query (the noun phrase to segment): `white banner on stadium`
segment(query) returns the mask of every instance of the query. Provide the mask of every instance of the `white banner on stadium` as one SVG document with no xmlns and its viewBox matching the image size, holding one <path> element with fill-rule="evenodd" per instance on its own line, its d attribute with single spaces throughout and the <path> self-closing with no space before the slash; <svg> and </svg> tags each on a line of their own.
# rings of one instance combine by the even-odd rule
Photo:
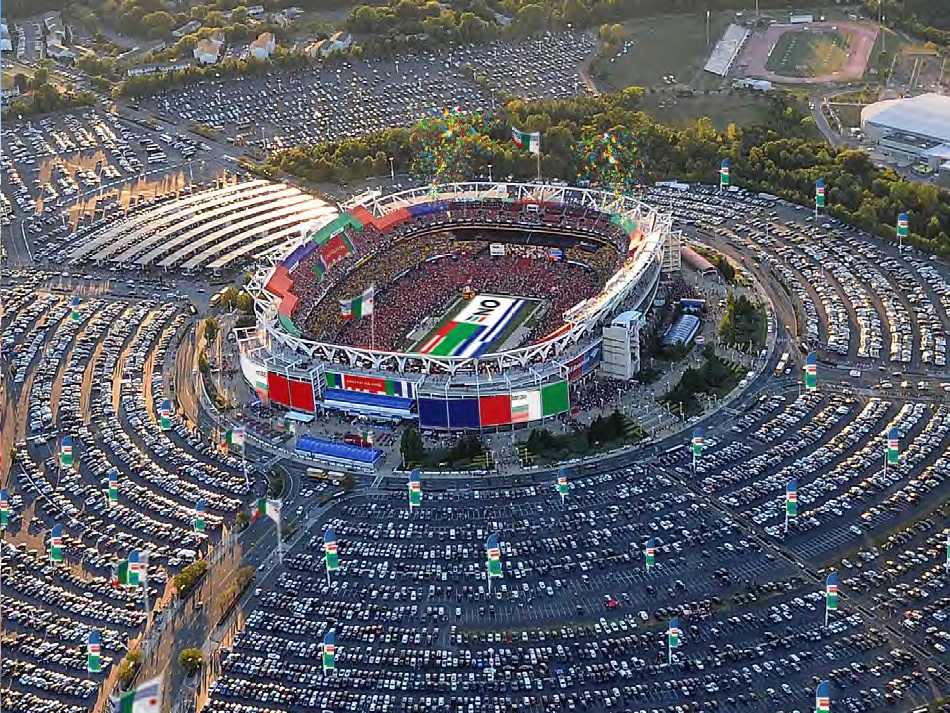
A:
<svg viewBox="0 0 950 713">
<path fill-rule="evenodd" d="M 490 243 L 490 256 L 503 256 L 506 254 L 505 245 L 501 243 Z"/>
<path fill-rule="evenodd" d="M 541 393 L 538 389 L 531 391 L 513 391 L 511 394 L 511 419 L 513 423 L 522 423 L 540 419 L 542 415 Z"/>
</svg>

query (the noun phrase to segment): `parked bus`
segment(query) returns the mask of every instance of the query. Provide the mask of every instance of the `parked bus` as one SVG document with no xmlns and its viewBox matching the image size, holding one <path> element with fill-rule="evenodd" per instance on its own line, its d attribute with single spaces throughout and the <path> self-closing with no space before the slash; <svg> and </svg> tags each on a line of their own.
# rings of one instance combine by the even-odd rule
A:
<svg viewBox="0 0 950 713">
<path fill-rule="evenodd" d="M 777 376 L 783 375 L 790 359 L 790 353 L 786 352 L 782 354 L 782 355 L 778 363 L 775 368 L 774 374 Z"/>
</svg>

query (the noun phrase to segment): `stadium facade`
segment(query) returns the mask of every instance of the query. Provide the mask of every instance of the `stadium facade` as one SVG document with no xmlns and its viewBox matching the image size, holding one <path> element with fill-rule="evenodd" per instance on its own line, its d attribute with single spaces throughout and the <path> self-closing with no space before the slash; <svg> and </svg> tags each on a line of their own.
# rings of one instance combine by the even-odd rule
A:
<svg viewBox="0 0 950 713">
<path fill-rule="evenodd" d="M 345 204 L 340 215 L 320 225 L 279 258 L 257 269 L 247 288 L 255 300 L 257 328 L 246 330 L 239 339 L 243 375 L 262 399 L 306 414 L 325 408 L 382 419 L 416 421 L 423 429 L 462 430 L 508 427 L 539 422 L 571 410 L 571 383 L 596 373 L 604 358 L 603 333 L 617 314 L 633 311 L 642 315 L 649 309 L 663 274 L 680 268 L 680 236 L 672 232 L 672 215 L 659 212 L 633 198 L 590 189 L 531 184 L 480 182 L 421 187 L 385 196 L 369 194 L 363 204 Z M 473 353 L 396 352 L 330 343 L 312 337 L 294 320 L 302 296 L 294 293 L 301 266 L 319 250 L 321 279 L 326 262 L 322 255 L 340 251 L 341 240 L 352 247 L 347 235 L 359 236 L 363 230 L 386 231 L 424 219 L 427 233 L 465 228 L 491 229 L 492 223 L 460 224 L 465 207 L 489 203 L 515 211 L 527 209 L 541 214 L 582 210 L 601 216 L 620 258 L 618 268 L 596 294 L 563 312 L 563 325 L 539 340 L 515 348 Z M 633 322 L 630 343 L 638 351 L 638 324 Z M 337 309 L 335 302 L 320 309 Z"/>
<path fill-rule="evenodd" d="M 864 107 L 861 113 L 861 127 L 867 138 L 876 143 L 884 153 L 903 159 L 925 164 L 934 169 L 950 170 L 950 96 L 929 93 L 914 97 L 881 101 Z"/>
</svg>

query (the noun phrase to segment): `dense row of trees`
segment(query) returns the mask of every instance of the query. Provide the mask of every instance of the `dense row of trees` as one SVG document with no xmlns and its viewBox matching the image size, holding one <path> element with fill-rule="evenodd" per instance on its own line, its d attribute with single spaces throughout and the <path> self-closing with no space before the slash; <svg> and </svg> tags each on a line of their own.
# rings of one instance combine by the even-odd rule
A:
<svg viewBox="0 0 950 713">
<path fill-rule="evenodd" d="M 11 116 L 24 118 L 55 111 L 90 105 L 95 102 L 95 96 L 88 92 L 74 90 L 70 88 L 62 91 L 50 81 L 50 64 L 48 60 L 43 60 L 35 71 L 32 77 L 22 73 L 16 73 L 13 78 L 14 85 L 20 92 L 21 97 L 11 101 L 8 111 Z"/>
<path fill-rule="evenodd" d="M 554 461 L 599 452 L 623 445 L 635 443 L 643 438 L 643 431 L 630 419 L 616 410 L 607 416 L 596 416 L 589 425 L 567 433 L 557 435 L 545 428 L 533 429 L 525 440 L 518 442 L 517 446 L 520 457 L 524 460 Z"/>
<path fill-rule="evenodd" d="M 719 358 L 715 353 L 715 348 L 708 343 L 704 349 L 705 362 L 698 368 L 689 368 L 685 370 L 679 383 L 662 400 L 675 408 L 682 408 L 683 416 L 689 416 L 702 411 L 702 406 L 699 401 L 699 394 L 722 396 L 731 391 L 740 380 L 740 373 L 737 368 Z"/>
<path fill-rule="evenodd" d="M 660 124 L 637 108 L 643 91 L 633 87 L 617 94 L 531 103 L 513 100 L 504 103 L 491 124 L 493 175 L 499 177 L 531 178 L 537 172 L 534 156 L 515 147 L 508 138 L 511 125 L 542 133 L 541 175 L 573 181 L 579 172 L 576 147 L 583 137 L 623 128 L 638 135 L 641 155 L 647 155 L 646 181 L 677 179 L 685 181 L 714 183 L 722 158 L 730 158 L 734 185 L 774 194 L 805 205 L 813 205 L 815 181 L 825 178 L 828 214 L 895 241 L 896 214 L 910 212 L 911 243 L 927 251 L 950 255 L 950 193 L 932 185 L 909 182 L 891 169 L 875 167 L 866 153 L 856 150 L 839 150 L 811 137 L 811 119 L 781 95 L 773 95 L 766 124 L 717 130 L 706 118 L 683 130 Z M 271 176 L 283 171 L 314 182 L 343 182 L 388 173 L 388 156 L 394 157 L 396 172 L 407 172 L 412 163 L 407 129 L 391 128 L 366 137 L 296 147 L 273 155 L 263 171 Z M 472 176 L 485 174 L 486 166 L 471 166 Z"/>
<path fill-rule="evenodd" d="M 749 299 L 744 295 L 730 292 L 727 297 L 725 314 L 720 325 L 719 334 L 725 344 L 748 351 L 753 348 L 758 349 L 764 345 L 767 334 L 766 314 L 763 305 Z"/>
<path fill-rule="evenodd" d="M 878 17 L 879 13 L 886 17 L 886 24 L 903 30 L 917 37 L 946 47 L 950 46 L 950 13 L 947 0 L 863 0 L 865 12 L 872 17 Z"/>
</svg>

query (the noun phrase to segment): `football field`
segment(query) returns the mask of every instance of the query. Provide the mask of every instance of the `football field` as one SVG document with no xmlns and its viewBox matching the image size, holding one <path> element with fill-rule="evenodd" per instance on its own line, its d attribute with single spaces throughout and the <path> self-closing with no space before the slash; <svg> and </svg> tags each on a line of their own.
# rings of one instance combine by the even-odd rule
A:
<svg viewBox="0 0 950 713">
<path fill-rule="evenodd" d="M 442 321 L 413 347 L 414 352 L 439 356 L 477 357 L 499 347 L 519 324 L 524 322 L 535 310 L 539 303 L 535 300 L 486 294 L 480 294 L 470 300 L 461 300 L 454 305 Z"/>
</svg>

